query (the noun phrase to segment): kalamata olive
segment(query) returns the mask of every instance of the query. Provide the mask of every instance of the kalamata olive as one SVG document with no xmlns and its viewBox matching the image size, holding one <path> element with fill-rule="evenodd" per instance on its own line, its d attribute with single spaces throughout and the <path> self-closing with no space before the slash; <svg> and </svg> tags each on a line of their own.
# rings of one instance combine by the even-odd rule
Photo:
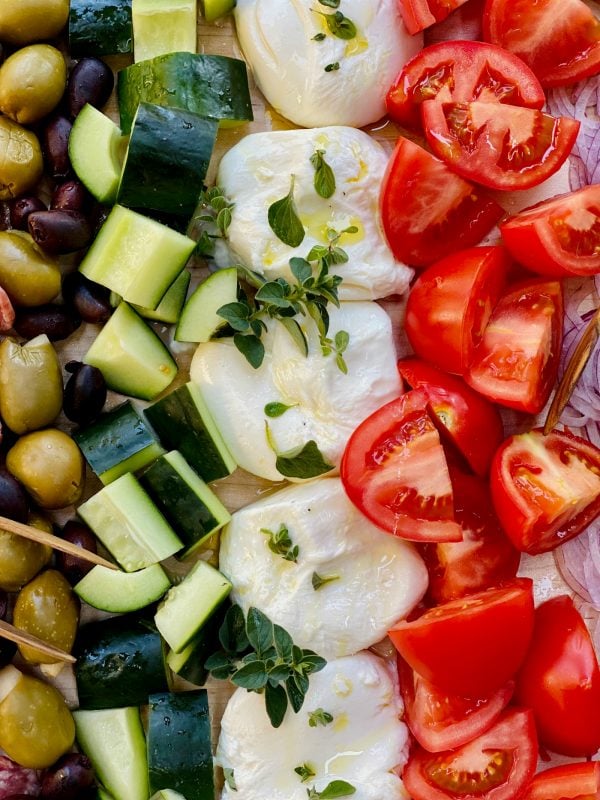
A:
<svg viewBox="0 0 600 800">
<path fill-rule="evenodd" d="M 48 563 L 52 556 L 52 551 L 50 547 L 3 530 L 0 525 L 0 586 L 2 590 L 13 592 L 18 591 L 33 578 Z M 52 526 L 48 519 L 37 513 L 31 513 L 27 519 L 27 523 L 47 533 L 52 533 Z"/>
<path fill-rule="evenodd" d="M 41 199 L 35 196 L 24 196 L 14 200 L 10 204 L 10 219 L 12 227 L 19 230 L 27 231 L 27 221 L 29 214 L 39 211 L 44 211 L 47 207 Z"/>
<path fill-rule="evenodd" d="M 66 87 L 66 65 L 63 56 L 59 50 L 47 44 L 34 44 L 20 49 L 7 58 L 0 68 L 0 109 L 2 113 L 19 123 L 27 125 L 40 120 L 55 109 L 62 97 Z"/>
<path fill-rule="evenodd" d="M 52 196 L 50 209 L 54 209 L 84 212 L 89 200 L 90 196 L 83 184 L 76 180 L 72 180 L 61 184 L 56 187 Z"/>
<path fill-rule="evenodd" d="M 110 301 L 110 290 L 88 279 L 78 271 L 69 274 L 64 278 L 62 288 L 63 298 L 66 304 L 74 310 L 84 321 L 94 324 L 101 324 L 107 321 L 111 315 L 113 310 Z"/>
<path fill-rule="evenodd" d="M 68 152 L 68 145 L 72 124 L 67 118 L 61 115 L 56 115 L 48 123 L 43 130 L 42 145 L 47 172 L 54 178 L 63 179 L 68 176 L 71 170 L 71 165 Z"/>
<path fill-rule="evenodd" d="M 62 538 L 78 546 L 95 553 L 97 552 L 96 538 L 89 528 L 83 523 L 75 519 L 67 521 L 62 532 Z M 75 556 L 57 551 L 56 556 L 57 566 L 72 585 L 77 583 L 94 567 L 91 563 L 75 557 Z"/>
<path fill-rule="evenodd" d="M 72 71 L 68 81 L 68 104 L 71 117 L 75 118 L 85 104 L 89 103 L 97 108 L 102 108 L 108 100 L 114 86 L 114 77 L 111 69 L 101 59 L 90 57 L 81 59 Z"/>
<path fill-rule="evenodd" d="M 24 128 L 7 117 L 0 117 L 0 162 L 2 166 L 0 177 L 0 199 L 7 200 L 18 196 L 33 188 L 43 175 L 43 160 L 41 147 L 37 136 L 31 131 Z"/>
<path fill-rule="evenodd" d="M 94 774 L 90 760 L 83 754 L 70 753 L 64 756 L 44 774 L 42 781 L 42 789 L 41 796 L 47 800 L 79 800 L 82 791 L 94 785 Z"/>
<path fill-rule="evenodd" d="M 81 322 L 80 318 L 72 314 L 64 305 L 49 304 L 31 309 L 21 309 L 17 312 L 13 326 L 14 330 L 23 338 L 32 339 L 44 333 L 52 342 L 66 339 L 80 326 Z"/>
<path fill-rule="evenodd" d="M 0 4 L 0 39 L 13 45 L 22 45 L 41 40 L 51 39 L 57 36 L 65 25 L 69 14 L 69 0 L 3 0 Z"/>
<path fill-rule="evenodd" d="M 95 367 L 71 361 L 65 368 L 72 373 L 66 385 L 64 394 L 63 407 L 64 412 L 68 419 L 80 425 L 86 425 L 93 421 L 100 413 L 106 401 L 107 389 L 105 380 L 100 370 Z"/>
<path fill-rule="evenodd" d="M 52 256 L 43 252 L 28 233 L 14 230 L 0 232 L 0 284 L 5 290 L 14 304 L 29 307 L 48 303 L 58 295 L 61 287 L 61 275 L 58 263 Z"/>
<path fill-rule="evenodd" d="M 30 215 L 28 219 L 29 232 L 36 243 L 45 251 L 54 255 L 69 253 L 86 247 L 91 242 L 91 229 L 84 215 L 76 211 L 57 210 L 36 212 Z"/>
<path fill-rule="evenodd" d="M 0 468 L 0 515 L 21 522 L 26 522 L 28 517 L 28 498 L 23 488 L 20 484 L 7 470 Z"/>
</svg>

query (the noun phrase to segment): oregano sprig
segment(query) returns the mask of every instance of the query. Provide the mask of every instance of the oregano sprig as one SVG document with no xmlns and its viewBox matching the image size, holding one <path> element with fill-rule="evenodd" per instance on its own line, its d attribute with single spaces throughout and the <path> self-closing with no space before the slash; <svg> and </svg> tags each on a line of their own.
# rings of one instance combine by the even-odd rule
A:
<svg viewBox="0 0 600 800">
<path fill-rule="evenodd" d="M 310 158 L 310 161 L 315 170 L 314 181 L 314 188 L 318 195 L 325 199 L 329 199 L 335 192 L 336 188 L 336 183 L 335 176 L 331 167 L 325 160 L 326 151 L 318 148 Z"/>
<path fill-rule="evenodd" d="M 265 528 L 260 528 L 261 532 L 269 537 L 267 545 L 274 554 L 281 556 L 285 560 L 296 563 L 299 553 L 299 545 L 294 545 L 290 536 L 289 531 L 286 525 L 281 523 L 278 531 L 275 532 Z"/>
<path fill-rule="evenodd" d="M 334 718 L 332 714 L 320 707 L 308 713 L 309 720 L 308 723 L 310 727 L 316 727 L 320 725 L 324 727 L 333 722 Z"/>
<path fill-rule="evenodd" d="M 356 792 L 356 788 L 351 784 L 342 780 L 336 780 L 331 782 L 322 790 L 318 791 L 313 787 L 307 790 L 307 795 L 310 800 L 332 800 L 336 798 L 346 797 L 352 795 Z"/>
<path fill-rule="evenodd" d="M 291 175 L 291 182 L 290 189 L 287 195 L 271 204 L 268 210 L 268 221 L 272 231 L 283 243 L 291 247 L 298 247 L 304 239 L 305 235 L 304 227 L 299 217 L 294 200 L 295 175 Z"/>
<path fill-rule="evenodd" d="M 214 254 L 214 243 L 217 238 L 226 238 L 232 219 L 232 211 L 235 204 L 229 201 L 221 187 L 215 186 L 201 192 L 198 203 L 198 211 L 193 221 L 201 223 L 201 230 L 196 249 L 199 255 L 210 256 Z"/>
</svg>

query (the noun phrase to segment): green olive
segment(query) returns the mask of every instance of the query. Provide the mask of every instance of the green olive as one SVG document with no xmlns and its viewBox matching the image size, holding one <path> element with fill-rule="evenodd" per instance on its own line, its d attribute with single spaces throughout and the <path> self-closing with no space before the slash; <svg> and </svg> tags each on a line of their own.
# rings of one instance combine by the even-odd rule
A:
<svg viewBox="0 0 600 800">
<path fill-rule="evenodd" d="M 6 338 L 0 345 L 0 415 L 9 427 L 17 434 L 23 434 L 51 424 L 62 410 L 63 386 L 61 367 L 56 351 L 46 334 L 36 337 L 22 346 L 13 340 Z"/>
<path fill-rule="evenodd" d="M 35 769 L 42 769 L 48 767 L 71 748 L 74 742 L 75 728 L 73 718 L 62 696 L 58 690 L 38 679 L 23 674 L 14 687 L 0 704 L 0 746 L 8 756 L 22 766 Z"/>
<path fill-rule="evenodd" d="M 13 45 L 23 45 L 36 41 L 55 38 L 60 32 L 67 22 L 69 11 L 69 0 L 3 0 L 0 4 L 0 40 Z"/>
<path fill-rule="evenodd" d="M 42 305 L 51 301 L 58 295 L 61 287 L 61 274 L 57 261 L 43 252 L 35 243 L 28 233 L 12 230 L 10 231 L 0 231 L 0 284 L 5 290 L 15 305 L 28 307 Z"/>
<path fill-rule="evenodd" d="M 17 122 L 24 124 L 30 124 L 38 121 L 50 113 L 58 104 L 65 90 L 67 74 L 65 61 L 59 50 L 47 44 L 36 44 L 22 48 L 11 55 L 0 67 L 0 111 Z"/>
<path fill-rule="evenodd" d="M 65 433 L 57 429 L 50 428 L 23 435 L 9 451 L 6 457 L 6 465 L 10 473 L 21 482 L 39 506 L 45 509 L 63 508 L 76 502 L 82 494 L 84 479 L 84 463 L 80 450 L 72 439 Z"/>
<path fill-rule="evenodd" d="M 16 627 L 31 634 L 48 643 L 68 652 L 73 648 L 79 617 L 79 609 L 70 585 L 64 576 L 56 570 L 47 570 L 37 576 L 21 589 L 14 608 L 13 621 Z M 37 664 L 44 663 L 55 663 L 56 659 L 33 648 L 20 644 L 19 649 L 21 654 L 26 661 Z"/>
<path fill-rule="evenodd" d="M 52 555 L 52 548 L 0 529 L 0 589 L 7 591 L 18 591 L 36 575 L 49 561 Z M 52 534 L 52 524 L 41 515 L 32 513 L 28 519 L 28 524 Z"/>
<path fill-rule="evenodd" d="M 26 129 L 7 117 L 0 117 L 0 200 L 8 200 L 23 194 L 34 186 L 42 178 L 43 168 L 43 160 L 41 148 L 38 138 L 33 132 Z"/>
</svg>

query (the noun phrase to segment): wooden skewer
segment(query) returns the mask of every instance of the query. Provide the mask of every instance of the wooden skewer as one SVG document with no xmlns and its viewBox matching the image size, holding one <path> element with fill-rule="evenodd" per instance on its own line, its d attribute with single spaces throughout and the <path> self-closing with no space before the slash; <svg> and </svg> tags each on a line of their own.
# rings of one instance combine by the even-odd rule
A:
<svg viewBox="0 0 600 800">
<path fill-rule="evenodd" d="M 70 654 L 45 642 L 40 639 L 5 622 L 0 620 L 0 637 L 7 639 L 18 644 L 22 644 L 40 651 L 58 661 L 62 661 L 70 663 L 75 663 L 76 659 Z"/>
<path fill-rule="evenodd" d="M 61 538 L 32 526 L 20 523 L 5 517 L 0 516 L 0 529 L 4 530 L 27 539 L 31 540 L 97 565 L 100 565 L 113 570 L 120 569 L 112 563 L 100 556 L 90 551 L 73 544 Z"/>
<path fill-rule="evenodd" d="M 566 368 L 563 376 L 555 394 L 546 418 L 543 430 L 544 435 L 548 435 L 554 428 L 558 422 L 563 411 L 568 402 L 577 383 L 598 340 L 600 333 L 600 307 L 593 315 L 585 329 Z"/>
</svg>

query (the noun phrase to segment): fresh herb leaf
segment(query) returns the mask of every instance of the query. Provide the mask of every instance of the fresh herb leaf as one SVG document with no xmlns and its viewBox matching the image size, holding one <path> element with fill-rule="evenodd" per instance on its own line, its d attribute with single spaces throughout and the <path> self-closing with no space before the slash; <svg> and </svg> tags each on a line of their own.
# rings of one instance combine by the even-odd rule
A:
<svg viewBox="0 0 600 800">
<path fill-rule="evenodd" d="M 251 607 L 248 612 L 246 624 L 246 631 L 250 644 L 255 650 L 259 656 L 264 654 L 273 643 L 273 624 L 265 614 L 256 608 Z"/>
<path fill-rule="evenodd" d="M 215 245 L 211 242 L 216 238 L 225 238 L 232 221 L 232 211 L 235 205 L 227 199 L 222 188 L 218 187 L 212 187 L 200 193 L 198 204 L 198 212 L 194 217 L 193 221 L 199 224 L 200 231 L 198 244 L 196 250 L 203 255 L 213 255 Z"/>
<path fill-rule="evenodd" d="M 224 780 L 228 787 L 233 791 L 237 791 L 237 786 L 235 780 L 234 774 L 234 770 L 230 768 L 224 767 L 223 770 Z"/>
<path fill-rule="evenodd" d="M 309 721 L 309 727 L 316 727 L 319 725 L 324 726 L 324 727 L 333 722 L 334 716 L 320 707 L 308 713 Z"/>
<path fill-rule="evenodd" d="M 274 623 L 274 642 L 277 654 L 284 662 L 289 663 L 292 659 L 294 645 L 292 638 L 288 632 L 280 626 Z"/>
<path fill-rule="evenodd" d="M 280 321 L 290 335 L 297 347 L 304 356 L 308 356 L 308 342 L 304 333 L 300 325 L 295 319 L 288 317 L 282 317 Z"/>
<path fill-rule="evenodd" d="M 268 221 L 272 230 L 281 241 L 291 247 L 298 247 L 304 239 L 305 235 L 305 231 L 296 209 L 293 196 L 295 180 L 295 176 L 291 175 L 291 184 L 289 193 L 283 198 L 273 203 L 268 210 Z"/>
<path fill-rule="evenodd" d="M 341 780 L 335 780 L 328 784 L 323 790 L 319 792 L 315 788 L 307 789 L 307 795 L 310 800 L 332 800 L 336 798 L 344 797 L 352 795 L 356 792 L 356 788 L 348 782 Z"/>
<path fill-rule="evenodd" d="M 286 477 L 304 479 L 313 478 L 326 473 L 334 469 L 334 466 L 326 462 L 317 445 L 313 439 L 303 445 L 286 452 L 277 452 L 276 467 L 279 472 Z"/>
<path fill-rule="evenodd" d="M 282 685 L 274 685 L 267 683 L 265 690 L 265 701 L 267 713 L 273 727 L 278 728 L 282 723 L 286 713 L 288 704 L 288 700 L 286 692 Z"/>
<path fill-rule="evenodd" d="M 282 523 L 278 531 L 274 532 L 267 529 L 261 528 L 261 532 L 269 536 L 268 547 L 273 553 L 280 556 L 286 560 L 296 563 L 299 553 L 299 549 L 298 545 L 294 545 L 289 534 L 287 527 Z"/>
<path fill-rule="evenodd" d="M 314 777 L 316 774 L 311 764 L 305 762 L 294 769 L 294 772 L 300 777 L 302 784 Z"/>
<path fill-rule="evenodd" d="M 231 677 L 231 681 L 235 685 L 250 691 L 257 691 L 264 688 L 268 681 L 268 677 L 264 662 L 259 660 L 244 664 Z"/>
<path fill-rule="evenodd" d="M 320 42 L 324 41 L 326 38 L 326 34 L 322 32 L 318 32 L 312 39 L 313 41 Z"/>
<path fill-rule="evenodd" d="M 242 610 L 239 606 L 233 605 L 227 611 L 225 615 L 224 620 L 219 630 L 219 640 L 224 650 L 228 653 L 235 654 L 235 655 L 244 653 L 249 647 L 250 643 L 246 634 L 246 624 Z"/>
<path fill-rule="evenodd" d="M 333 62 L 328 64 L 324 67 L 324 71 L 328 73 L 330 72 L 339 71 L 340 67 L 340 63 L 338 62 Z"/>
<path fill-rule="evenodd" d="M 309 261 L 302 258 L 294 257 L 289 260 L 290 269 L 298 284 L 302 286 L 313 277 L 313 272 L 312 267 Z"/>
<path fill-rule="evenodd" d="M 318 148 L 309 159 L 315 170 L 314 181 L 314 188 L 318 195 L 325 199 L 329 198 L 335 193 L 336 187 L 335 176 L 331 167 L 327 163 L 324 158 L 326 151 Z"/>
<path fill-rule="evenodd" d="M 313 572 L 311 583 L 312 582 L 313 590 L 317 591 L 327 584 L 336 581 L 340 579 L 340 575 L 334 575 L 320 576 L 317 572 Z"/>
<path fill-rule="evenodd" d="M 281 416 L 288 410 L 296 406 L 291 405 L 287 405 L 283 403 L 279 402 L 270 402 L 265 405 L 264 410 L 265 415 L 270 418 L 277 418 Z"/>
<path fill-rule="evenodd" d="M 333 14 L 322 14 L 324 17 L 328 28 L 331 34 L 336 37 L 345 40 L 350 40 L 356 37 L 357 33 L 356 25 L 340 11 L 337 11 Z"/>
<path fill-rule="evenodd" d="M 256 334 L 248 334 L 236 333 L 233 338 L 235 346 L 244 356 L 253 368 L 258 369 L 261 365 L 264 359 L 265 351 L 263 344 Z"/>
<path fill-rule="evenodd" d="M 217 311 L 217 315 L 225 319 L 228 323 L 235 331 L 244 332 L 249 330 L 250 326 L 249 318 L 250 316 L 250 309 L 247 304 L 240 302 L 232 302 L 219 307 Z"/>
</svg>

